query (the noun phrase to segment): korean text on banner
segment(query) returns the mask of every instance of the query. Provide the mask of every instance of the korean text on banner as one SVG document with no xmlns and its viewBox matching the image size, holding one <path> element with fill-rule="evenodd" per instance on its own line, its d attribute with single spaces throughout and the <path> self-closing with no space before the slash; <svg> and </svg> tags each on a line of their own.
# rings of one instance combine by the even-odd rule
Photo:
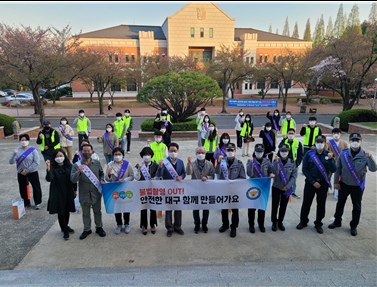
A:
<svg viewBox="0 0 377 287">
<path fill-rule="evenodd" d="M 278 100 L 244 100 L 232 99 L 228 99 L 228 107 L 250 107 L 269 108 L 276 108 L 278 103 Z"/>
</svg>

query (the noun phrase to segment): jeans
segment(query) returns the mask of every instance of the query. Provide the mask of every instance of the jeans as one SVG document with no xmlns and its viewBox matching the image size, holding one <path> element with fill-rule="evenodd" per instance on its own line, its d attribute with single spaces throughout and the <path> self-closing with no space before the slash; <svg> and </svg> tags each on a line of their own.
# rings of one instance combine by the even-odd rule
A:
<svg viewBox="0 0 377 287">
<path fill-rule="evenodd" d="M 121 148 L 125 151 L 125 138 L 123 138 L 120 144 Z"/>
<path fill-rule="evenodd" d="M 193 210 L 193 214 L 194 222 L 195 225 L 200 224 L 200 222 L 203 224 L 201 225 L 206 225 L 208 223 L 209 211 L 210 210 L 203 210 L 203 215 L 202 222 L 200 220 L 199 210 Z"/>
<path fill-rule="evenodd" d="M 203 146 L 201 144 L 201 132 L 198 130 L 197 129 L 198 135 L 198 147 L 199 147 Z"/>
<path fill-rule="evenodd" d="M 112 161 L 113 161 L 113 155 L 104 155 L 106 160 L 106 164 L 107 164 Z"/>
</svg>

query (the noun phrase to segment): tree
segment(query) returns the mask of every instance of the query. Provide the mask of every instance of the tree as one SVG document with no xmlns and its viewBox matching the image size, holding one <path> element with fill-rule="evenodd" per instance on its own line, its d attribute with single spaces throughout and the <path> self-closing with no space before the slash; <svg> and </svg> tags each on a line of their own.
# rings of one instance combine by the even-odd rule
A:
<svg viewBox="0 0 377 287">
<path fill-rule="evenodd" d="M 356 29 L 356 30 L 359 34 L 363 34 L 362 33 L 359 16 L 359 7 L 356 5 L 358 4 L 354 4 L 349 15 L 347 25 L 347 29 Z"/>
<path fill-rule="evenodd" d="M 277 28 L 276 30 L 276 34 L 278 35 L 279 34 L 279 30 Z"/>
<path fill-rule="evenodd" d="M 298 25 L 296 21 L 293 32 L 292 37 L 293 38 L 299 39 Z"/>
<path fill-rule="evenodd" d="M 311 34 L 310 23 L 310 19 L 308 18 L 306 25 L 306 26 L 304 34 L 303 40 L 308 41 L 312 41 Z"/>
<path fill-rule="evenodd" d="M 163 107 L 167 107 L 169 113 L 172 117 L 174 122 L 183 122 L 190 116 L 194 115 L 199 111 L 198 107 L 205 107 L 211 99 L 220 95 L 221 91 L 217 83 L 212 79 L 202 74 L 194 72 L 181 72 L 177 73 L 171 73 L 151 79 L 139 92 L 137 96 L 137 102 L 144 103 L 159 110 Z"/>
<path fill-rule="evenodd" d="M 377 22 L 377 4 L 375 1 L 373 4 L 372 2 L 371 12 L 370 10 L 369 18 L 369 22 L 371 25 L 375 25 Z"/>
<path fill-rule="evenodd" d="M 270 23 L 269 29 L 269 33 L 272 33 L 272 27 Z"/>
<path fill-rule="evenodd" d="M 313 37 L 314 39 L 313 46 L 315 47 L 321 45 L 323 45 L 324 41 L 325 31 L 325 27 L 323 15 L 322 13 L 320 20 L 318 21 L 317 22 L 315 33 L 315 37 Z"/>
<path fill-rule="evenodd" d="M 342 36 L 343 33 L 345 28 L 344 25 L 345 24 L 343 8 L 343 4 L 341 3 L 339 7 L 336 20 L 334 26 L 334 37 L 338 38 Z"/>
<path fill-rule="evenodd" d="M 334 31 L 331 15 L 329 18 L 328 24 L 326 29 L 326 33 L 325 36 L 328 37 L 333 37 L 333 29 Z"/>
<path fill-rule="evenodd" d="M 317 46 L 317 41 L 316 43 L 318 29 L 319 25 L 319 19 L 317 19 L 317 20 L 313 34 L 313 47 L 316 46 Z"/>
<path fill-rule="evenodd" d="M 255 70 L 253 74 L 253 79 L 256 83 L 258 89 L 258 84 L 259 82 L 259 86 L 260 92 L 257 93 L 264 99 L 266 95 L 271 88 L 270 69 L 266 66 L 269 64 L 265 63 L 258 63 Z"/>
<path fill-rule="evenodd" d="M 284 27 L 282 35 L 285 36 L 289 37 L 290 35 L 289 29 L 288 16 L 287 16 Z"/>
</svg>

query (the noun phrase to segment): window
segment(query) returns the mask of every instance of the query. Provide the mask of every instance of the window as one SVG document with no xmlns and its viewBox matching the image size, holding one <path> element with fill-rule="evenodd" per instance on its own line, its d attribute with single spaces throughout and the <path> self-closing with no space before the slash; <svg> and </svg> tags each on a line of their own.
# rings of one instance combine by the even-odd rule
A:
<svg viewBox="0 0 377 287">
<path fill-rule="evenodd" d="M 200 28 L 200 37 L 203 38 L 204 36 L 204 28 Z"/>
<path fill-rule="evenodd" d="M 111 64 L 112 60 L 112 54 L 109 54 L 109 61 Z"/>
<path fill-rule="evenodd" d="M 278 80 L 271 80 L 271 84 L 270 82 L 271 89 L 278 89 L 279 88 L 279 84 Z"/>
<path fill-rule="evenodd" d="M 261 54 L 260 57 L 259 62 L 262 63 L 263 57 Z"/>
<path fill-rule="evenodd" d="M 257 89 L 265 89 L 265 82 L 257 82 Z"/>
<path fill-rule="evenodd" d="M 290 80 L 288 80 L 284 82 L 284 88 L 288 89 L 291 88 L 292 88 L 292 81 Z"/>
<path fill-rule="evenodd" d="M 193 28 L 191 28 L 191 37 L 195 37 L 194 36 L 195 29 Z"/>
<path fill-rule="evenodd" d="M 131 82 L 131 81 L 127 83 L 127 87 L 126 87 L 128 92 L 131 91 L 137 91 L 136 84 L 136 82 L 135 81 Z"/>
<path fill-rule="evenodd" d="M 236 83 L 236 90 L 239 90 L 239 83 Z"/>
<path fill-rule="evenodd" d="M 249 89 L 248 88 L 248 83 L 245 83 L 245 90 Z"/>
<path fill-rule="evenodd" d="M 213 28 L 210 28 L 209 33 L 209 37 L 212 38 L 213 38 Z"/>
<path fill-rule="evenodd" d="M 246 57 L 246 63 L 249 63 L 249 57 Z"/>
<path fill-rule="evenodd" d="M 135 55 L 133 54 L 131 54 L 131 61 L 134 62 L 135 62 Z"/>
<path fill-rule="evenodd" d="M 114 57 L 115 63 L 118 64 L 119 63 L 118 54 L 115 54 Z"/>
<path fill-rule="evenodd" d="M 253 64 L 254 62 L 254 57 L 250 57 L 250 63 Z"/>
<path fill-rule="evenodd" d="M 264 62 L 267 63 L 268 56 L 266 54 L 264 57 Z"/>
<path fill-rule="evenodd" d="M 110 89 L 112 90 L 110 91 L 120 92 L 121 90 L 121 85 L 119 84 L 114 84 L 116 85 L 112 84 Z"/>
<path fill-rule="evenodd" d="M 126 56 L 126 64 L 130 63 L 129 62 L 129 54 L 124 55 Z"/>
<path fill-rule="evenodd" d="M 276 55 L 274 55 L 273 58 L 273 63 L 276 63 Z"/>
<path fill-rule="evenodd" d="M 100 93 L 101 92 L 103 91 L 103 87 L 101 85 L 97 86 L 94 82 L 93 85 L 94 88 L 93 89 L 94 92 L 98 92 L 98 89 Z"/>
</svg>

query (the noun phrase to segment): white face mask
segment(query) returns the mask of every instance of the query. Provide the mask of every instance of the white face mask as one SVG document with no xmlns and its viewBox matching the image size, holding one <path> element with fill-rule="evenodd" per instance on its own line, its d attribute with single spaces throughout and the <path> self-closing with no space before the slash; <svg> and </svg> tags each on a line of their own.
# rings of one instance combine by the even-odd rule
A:
<svg viewBox="0 0 377 287">
<path fill-rule="evenodd" d="M 309 121 L 309 125 L 315 125 L 315 121 Z"/>
<path fill-rule="evenodd" d="M 129 115 L 129 113 L 125 113 L 125 116 L 128 117 Z"/>
<path fill-rule="evenodd" d="M 315 144 L 316 148 L 316 149 L 321 150 L 323 149 L 325 145 L 322 143 L 317 143 Z"/>
<path fill-rule="evenodd" d="M 280 115 L 278 113 L 274 113 L 275 117 L 276 116 Z"/>
<path fill-rule="evenodd" d="M 161 142 L 162 138 L 155 138 L 156 143 L 157 142 Z"/>
<path fill-rule="evenodd" d="M 222 140 L 224 144 L 227 144 L 229 141 L 229 139 L 224 139 Z"/>
<path fill-rule="evenodd" d="M 205 154 L 197 154 L 197 159 L 200 161 L 205 159 Z"/>
<path fill-rule="evenodd" d="M 271 130 L 271 127 L 266 127 L 266 130 L 269 131 Z"/>
<path fill-rule="evenodd" d="M 177 158 L 178 154 L 179 153 L 169 153 L 169 157 L 172 158 Z"/>
<path fill-rule="evenodd" d="M 234 152 L 226 152 L 227 156 L 227 157 L 232 158 L 236 155 L 235 154 Z"/>
<path fill-rule="evenodd" d="M 163 133 L 165 133 L 166 129 L 161 129 L 160 131 Z"/>
<path fill-rule="evenodd" d="M 288 135 L 288 139 L 291 139 L 289 140 L 294 139 L 295 135 Z"/>
<path fill-rule="evenodd" d="M 280 152 L 280 154 L 282 158 L 286 158 L 288 156 L 288 152 Z"/>
<path fill-rule="evenodd" d="M 250 121 L 250 118 L 247 118 L 244 120 L 249 121 Z"/>
<path fill-rule="evenodd" d="M 143 156 L 143 161 L 145 162 L 149 162 L 151 160 L 151 156 Z"/>
<path fill-rule="evenodd" d="M 209 119 L 207 118 L 206 117 L 205 122 L 209 122 Z"/>
<path fill-rule="evenodd" d="M 210 127 L 209 130 L 212 131 L 214 130 L 214 127 Z"/>
<path fill-rule="evenodd" d="M 336 134 L 335 135 L 334 133 L 333 138 L 337 140 L 338 139 L 340 138 L 340 135 Z"/>
<path fill-rule="evenodd" d="M 204 116 L 205 114 L 204 110 L 203 112 L 202 110 L 201 115 Z"/>
<path fill-rule="evenodd" d="M 29 145 L 29 141 L 21 141 L 21 146 L 24 147 L 25 147 Z"/>
<path fill-rule="evenodd" d="M 242 116 L 243 116 L 243 112 L 240 112 L 239 115 Z"/>
<path fill-rule="evenodd" d="M 255 152 L 255 154 L 258 159 L 262 158 L 262 157 L 264 153 L 262 152 Z"/>
<path fill-rule="evenodd" d="M 84 113 L 81 113 L 79 114 L 82 119 L 84 117 Z"/>
<path fill-rule="evenodd" d="M 358 142 L 351 142 L 350 145 L 352 148 L 359 148 L 361 144 Z"/>
<path fill-rule="evenodd" d="M 112 130 L 112 128 L 107 128 L 107 130 L 106 128 L 107 132 L 111 132 Z"/>
<path fill-rule="evenodd" d="M 166 120 L 166 116 L 162 116 L 162 118 L 161 116 L 162 120 Z"/>
<path fill-rule="evenodd" d="M 67 122 L 65 121 L 61 121 L 61 122 L 62 125 L 66 125 Z"/>
<path fill-rule="evenodd" d="M 119 121 L 121 121 L 122 118 L 120 117 L 115 118 Z"/>
<path fill-rule="evenodd" d="M 291 118 L 291 115 L 286 115 L 286 118 L 289 119 Z"/>
<path fill-rule="evenodd" d="M 63 162 L 65 158 L 63 157 L 56 157 L 55 160 L 57 163 L 62 163 Z"/>
<path fill-rule="evenodd" d="M 115 162 L 119 162 L 122 161 L 123 156 L 114 156 L 114 158 Z"/>
</svg>

